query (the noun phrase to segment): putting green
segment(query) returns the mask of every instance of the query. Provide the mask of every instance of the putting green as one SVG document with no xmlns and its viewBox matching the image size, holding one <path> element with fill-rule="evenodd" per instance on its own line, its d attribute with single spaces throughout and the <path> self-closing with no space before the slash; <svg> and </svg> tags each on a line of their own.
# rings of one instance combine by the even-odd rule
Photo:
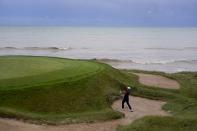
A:
<svg viewBox="0 0 197 131">
<path fill-rule="evenodd" d="M 33 58 L 29 59 L 20 57 L 16 59 L 16 57 L 1 57 L 0 60 L 0 73 L 1 71 L 0 79 L 6 79 L 22 77 L 29 76 L 38 75 L 40 74 L 49 72 L 62 69 L 63 67 L 64 69 L 64 64 L 57 61 L 53 61 L 49 59 L 37 58 L 38 59 Z"/>
<path fill-rule="evenodd" d="M 97 64 L 93 62 L 74 60 L 67 59 L 53 58 L 45 57 L 15 56 L 3 56 L 5 57 L 0 57 L 0 90 L 5 90 L 23 88 L 31 87 L 33 86 L 51 82 L 53 83 L 57 82 L 64 81 L 64 82 L 77 80 L 95 73 L 102 70 L 102 66 L 100 66 Z"/>
</svg>

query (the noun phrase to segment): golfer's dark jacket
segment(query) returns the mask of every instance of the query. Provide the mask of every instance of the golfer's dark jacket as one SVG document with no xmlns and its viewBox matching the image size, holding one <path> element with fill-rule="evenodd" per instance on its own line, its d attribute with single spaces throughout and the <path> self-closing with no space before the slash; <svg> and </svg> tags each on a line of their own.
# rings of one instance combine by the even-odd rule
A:
<svg viewBox="0 0 197 131">
<path fill-rule="evenodd" d="M 128 100 L 129 98 L 130 92 L 131 91 L 127 89 L 125 92 L 124 97 L 125 100 Z"/>
</svg>

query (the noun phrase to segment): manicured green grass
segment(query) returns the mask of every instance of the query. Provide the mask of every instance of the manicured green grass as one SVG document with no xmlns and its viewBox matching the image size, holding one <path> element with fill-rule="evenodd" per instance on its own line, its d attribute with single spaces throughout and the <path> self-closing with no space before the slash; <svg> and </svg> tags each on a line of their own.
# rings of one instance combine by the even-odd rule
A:
<svg viewBox="0 0 197 131">
<path fill-rule="evenodd" d="M 150 87 L 142 85 L 139 83 L 134 81 L 137 81 L 138 77 L 136 76 L 131 75 L 133 78 L 133 82 L 135 87 L 134 90 L 133 95 L 159 100 L 163 100 L 167 101 L 167 104 L 162 108 L 164 109 L 170 112 L 171 112 L 172 116 L 167 117 L 155 116 L 150 116 L 142 118 L 138 120 L 127 126 L 122 126 L 118 127 L 117 131 L 172 131 L 196 131 L 197 129 L 197 72 L 183 72 L 172 74 L 166 74 L 162 72 L 151 72 L 147 71 L 131 70 L 124 70 L 124 72 L 129 74 L 133 72 L 138 72 L 154 74 L 162 75 L 176 80 L 180 83 L 181 87 L 179 90 L 162 89 L 158 88 Z"/>
<path fill-rule="evenodd" d="M 104 68 L 100 65 L 93 62 L 76 60 L 62 59 L 58 58 L 40 57 L 32 57 L 18 56 L 20 57 L 15 56 L 15 57 L 6 56 L 4 57 L 0 57 L 0 90 L 10 90 L 16 88 L 26 88 L 43 84 L 66 82 L 76 81 L 76 80 L 96 74 L 98 72 L 102 71 Z"/>
<path fill-rule="evenodd" d="M 52 124 L 80 122 L 91 122 L 101 120 L 117 119 L 124 115 L 113 110 L 110 105 L 118 96 L 119 89 L 129 80 L 129 77 L 121 72 L 105 64 L 98 63 L 93 61 L 87 61 L 66 59 L 46 57 L 14 56 L 4 56 L 0 58 L 0 69 L 3 73 L 0 76 L 0 116 L 5 117 L 13 117 L 19 119 L 25 119 L 39 123 L 42 122 Z"/>
</svg>

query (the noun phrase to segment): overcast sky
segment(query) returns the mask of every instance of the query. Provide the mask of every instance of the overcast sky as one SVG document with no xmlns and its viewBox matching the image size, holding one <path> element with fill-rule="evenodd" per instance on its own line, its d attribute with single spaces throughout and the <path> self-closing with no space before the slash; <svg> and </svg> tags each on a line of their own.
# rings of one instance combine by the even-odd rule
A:
<svg viewBox="0 0 197 131">
<path fill-rule="evenodd" d="M 182 26 L 197 26 L 197 0 L 0 0 L 0 25 L 56 25 L 89 26 Z"/>
</svg>

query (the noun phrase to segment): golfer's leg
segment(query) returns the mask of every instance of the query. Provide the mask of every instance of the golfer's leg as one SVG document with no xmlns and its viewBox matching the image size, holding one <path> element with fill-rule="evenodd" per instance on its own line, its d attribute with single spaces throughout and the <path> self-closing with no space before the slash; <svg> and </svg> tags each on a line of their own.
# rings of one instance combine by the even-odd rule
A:
<svg viewBox="0 0 197 131">
<path fill-rule="evenodd" d="M 124 109 L 124 105 L 125 101 L 123 98 L 122 103 L 122 109 Z"/>
<path fill-rule="evenodd" d="M 129 103 L 129 100 L 126 101 L 126 102 L 130 110 L 132 109 Z"/>
</svg>

